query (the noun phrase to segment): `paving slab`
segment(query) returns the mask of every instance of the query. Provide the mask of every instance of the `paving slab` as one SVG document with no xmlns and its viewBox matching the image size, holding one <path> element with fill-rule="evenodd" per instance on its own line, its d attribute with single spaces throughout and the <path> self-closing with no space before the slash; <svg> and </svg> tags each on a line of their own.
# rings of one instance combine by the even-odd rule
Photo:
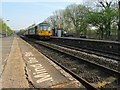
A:
<svg viewBox="0 0 120 90">
<path fill-rule="evenodd" d="M 24 59 L 26 67 L 26 73 L 30 82 L 32 82 L 33 86 L 37 88 L 84 88 L 84 86 L 78 81 L 69 74 L 66 72 L 60 67 L 54 63 L 46 57 L 36 49 L 29 44 L 25 41 L 20 38 L 17 38 L 17 40 L 19 44 L 21 50 L 22 56 Z"/>
</svg>

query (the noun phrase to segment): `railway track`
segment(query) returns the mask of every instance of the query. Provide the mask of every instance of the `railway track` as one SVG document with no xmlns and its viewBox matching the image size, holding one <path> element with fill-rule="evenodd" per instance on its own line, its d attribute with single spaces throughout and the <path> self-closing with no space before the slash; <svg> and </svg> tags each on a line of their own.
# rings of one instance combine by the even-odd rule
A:
<svg viewBox="0 0 120 90">
<path fill-rule="evenodd" d="M 63 40 L 63 43 L 56 42 L 55 40 L 46 41 L 49 43 L 55 44 L 65 47 L 76 50 L 88 53 L 93 54 L 100 56 L 102 56 L 108 58 L 113 59 L 117 61 L 120 61 L 120 57 L 118 53 L 105 52 L 105 51 L 94 50 L 92 49 L 93 50 L 90 49 L 77 47 L 71 44 L 72 45 L 67 45 Z"/>
<path fill-rule="evenodd" d="M 89 89 L 91 90 L 95 90 L 102 87 L 108 87 L 115 88 L 119 86 L 117 82 L 118 80 L 118 78 L 120 74 L 120 72 L 116 70 L 112 69 L 109 68 L 99 64 L 86 60 L 75 55 L 79 52 L 75 53 L 74 53 L 68 49 L 68 51 L 66 48 L 48 43 L 41 41 L 35 41 L 34 39 L 34 42 L 30 40 L 29 40 L 31 44 L 41 51 L 43 51 L 41 52 L 52 60 L 57 64 L 59 65 L 68 72 L 72 75 L 84 85 Z"/>
<path fill-rule="evenodd" d="M 87 53 L 86 52 L 82 52 L 74 49 L 69 48 L 71 49 L 65 47 L 64 49 L 62 45 L 62 49 L 61 47 L 61 46 L 58 47 L 61 48 L 58 50 L 61 50 L 62 53 L 62 50 L 67 52 L 66 53 L 71 55 L 74 56 L 74 54 L 77 58 L 82 59 L 91 63 L 95 63 L 103 66 L 104 68 L 104 66 L 112 69 L 116 71 L 117 73 L 118 67 L 119 65 L 117 64 L 119 64 L 117 60 L 116 62 L 116 60 L 103 57 L 100 57 L 96 55 Z M 56 47 L 57 50 L 58 45 L 49 43 L 48 46 L 52 46 L 51 45 Z M 37 41 L 35 42 L 39 42 L 41 41 Z M 46 43 L 45 41 L 44 43 Z"/>
</svg>

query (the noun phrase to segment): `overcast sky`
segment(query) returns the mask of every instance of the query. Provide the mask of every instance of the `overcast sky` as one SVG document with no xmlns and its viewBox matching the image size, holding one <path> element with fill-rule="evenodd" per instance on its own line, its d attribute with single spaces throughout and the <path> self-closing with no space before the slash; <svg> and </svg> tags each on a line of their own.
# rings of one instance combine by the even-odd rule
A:
<svg viewBox="0 0 120 90">
<path fill-rule="evenodd" d="M 38 23 L 43 21 L 44 20 L 48 17 L 52 15 L 55 10 L 64 9 L 69 5 L 73 3 L 82 3 L 80 4 L 87 3 L 89 1 L 97 1 L 95 0 L 2 0 L 2 3 L 0 3 L 0 12 L 2 12 L 2 15 L 0 15 L 0 19 L 1 18 L 6 22 L 9 27 L 10 25 L 10 28 L 14 30 L 18 30 L 21 29 L 26 28 L 30 25 L 34 23 Z M 5 21 L 10 20 L 7 22 Z"/>
</svg>

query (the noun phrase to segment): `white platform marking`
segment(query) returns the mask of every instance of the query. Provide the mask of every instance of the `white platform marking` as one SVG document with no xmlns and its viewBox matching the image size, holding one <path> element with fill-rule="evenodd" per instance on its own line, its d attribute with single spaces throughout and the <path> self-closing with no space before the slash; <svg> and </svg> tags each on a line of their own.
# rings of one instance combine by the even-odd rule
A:
<svg viewBox="0 0 120 90">
<path fill-rule="evenodd" d="M 35 57 L 29 57 L 29 61 L 27 62 L 32 63 L 37 63 L 38 62 Z"/>
<path fill-rule="evenodd" d="M 25 56 L 29 56 L 27 57 L 32 56 L 33 56 L 32 52 L 25 52 Z"/>
<path fill-rule="evenodd" d="M 35 72 L 33 72 L 33 73 L 34 78 L 38 79 L 35 81 L 38 83 L 40 83 L 48 81 L 53 81 L 53 79 L 50 74 L 48 74 L 44 67 L 39 63 L 38 62 L 32 53 L 33 52 L 25 52 L 25 56 L 29 58 L 28 59 L 27 61 L 30 65 L 30 67 L 32 67 Z"/>
</svg>

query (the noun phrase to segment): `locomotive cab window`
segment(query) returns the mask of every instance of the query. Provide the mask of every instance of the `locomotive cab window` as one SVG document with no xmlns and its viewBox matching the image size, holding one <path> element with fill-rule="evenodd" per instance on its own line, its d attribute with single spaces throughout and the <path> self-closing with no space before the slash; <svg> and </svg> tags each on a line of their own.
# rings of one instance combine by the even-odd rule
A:
<svg viewBox="0 0 120 90">
<path fill-rule="evenodd" d="M 43 31 L 50 31 L 50 25 L 48 24 L 40 24 L 40 30 Z"/>
<path fill-rule="evenodd" d="M 48 31 L 50 31 L 50 27 L 48 27 Z"/>
</svg>

